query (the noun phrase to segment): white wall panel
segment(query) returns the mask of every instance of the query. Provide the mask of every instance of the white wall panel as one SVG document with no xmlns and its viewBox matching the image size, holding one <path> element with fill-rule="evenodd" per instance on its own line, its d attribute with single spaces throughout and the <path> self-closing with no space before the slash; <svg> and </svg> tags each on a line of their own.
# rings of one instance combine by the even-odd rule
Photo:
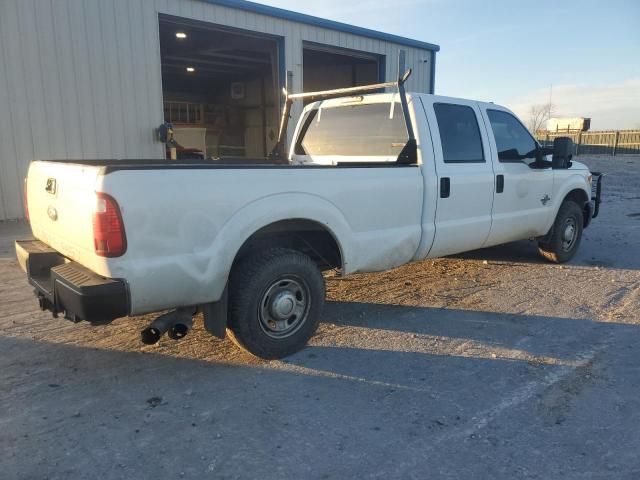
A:
<svg viewBox="0 0 640 480">
<path fill-rule="evenodd" d="M 15 40 L 20 39 L 19 18 L 19 6 L 17 2 L 4 2 L 0 14 L 0 30 L 4 39 L 0 39 L 0 47 L 2 51 L 3 69 L 7 94 L 4 102 L 0 107 L 0 116 L 8 116 L 8 130 L 13 139 L 13 149 L 5 148 L 4 141 L 0 146 L 2 161 L 0 162 L 3 196 L 6 200 L 4 207 L 8 219 L 22 216 L 21 196 L 22 184 L 20 180 L 23 176 L 26 159 L 34 157 L 33 139 L 30 124 L 28 105 L 28 97 L 21 51 L 21 43 Z M 4 37 L 13 41 L 5 41 Z"/>
</svg>

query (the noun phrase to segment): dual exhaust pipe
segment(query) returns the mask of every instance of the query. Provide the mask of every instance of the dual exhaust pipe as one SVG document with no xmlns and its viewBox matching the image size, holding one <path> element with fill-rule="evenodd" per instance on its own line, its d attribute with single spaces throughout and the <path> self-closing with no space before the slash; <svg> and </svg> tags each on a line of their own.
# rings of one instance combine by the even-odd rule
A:
<svg viewBox="0 0 640 480">
<path fill-rule="evenodd" d="M 197 312 L 192 308 L 180 308 L 157 317 L 148 327 L 141 331 L 141 342 L 147 345 L 152 345 L 158 343 L 161 337 L 166 333 L 172 340 L 179 340 L 185 337 L 191 331 L 193 324 L 193 315 Z"/>
</svg>

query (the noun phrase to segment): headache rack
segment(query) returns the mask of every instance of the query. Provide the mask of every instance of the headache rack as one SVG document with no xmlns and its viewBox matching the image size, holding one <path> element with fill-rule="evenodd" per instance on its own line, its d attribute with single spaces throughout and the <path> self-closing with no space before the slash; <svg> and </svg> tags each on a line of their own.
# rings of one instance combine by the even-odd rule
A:
<svg viewBox="0 0 640 480">
<path fill-rule="evenodd" d="M 596 218 L 598 215 L 601 202 L 602 181 L 604 174 L 600 172 L 591 172 L 592 178 L 592 187 L 591 198 L 594 203 L 594 210 L 591 218 Z"/>
<path fill-rule="evenodd" d="M 400 65 L 404 65 L 403 50 L 399 54 L 398 81 L 321 91 L 292 94 L 283 89 L 285 100 L 280 125 L 277 143 L 269 155 L 270 160 L 280 163 L 285 162 L 287 157 L 286 151 L 287 129 L 291 114 L 293 102 L 297 100 L 306 100 L 311 102 L 346 97 L 350 97 L 378 91 L 388 88 L 396 88 L 399 95 L 403 116 L 407 131 L 408 140 L 398 157 L 397 163 L 404 164 L 417 164 L 417 145 L 408 107 L 405 84 L 412 72 L 412 68 L 402 72 Z"/>
</svg>

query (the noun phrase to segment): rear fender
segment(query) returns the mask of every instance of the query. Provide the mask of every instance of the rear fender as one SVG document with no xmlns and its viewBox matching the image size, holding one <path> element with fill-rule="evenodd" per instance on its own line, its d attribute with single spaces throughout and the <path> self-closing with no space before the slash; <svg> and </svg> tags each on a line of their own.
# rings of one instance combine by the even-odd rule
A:
<svg viewBox="0 0 640 480">
<path fill-rule="evenodd" d="M 293 193 L 285 193 L 260 198 L 246 205 L 232 216 L 224 225 L 216 236 L 213 244 L 206 254 L 209 260 L 206 269 L 201 272 L 199 281 L 212 282 L 211 289 L 213 300 L 219 299 L 223 293 L 229 273 L 237 254 L 244 243 L 257 231 L 273 223 L 285 220 L 300 219 L 312 221 L 324 226 L 333 235 L 340 249 L 343 271 L 348 272 L 352 255 L 350 243 L 344 240 L 352 237 L 351 230 L 341 211 L 333 204 L 326 199 L 311 194 Z"/>
</svg>

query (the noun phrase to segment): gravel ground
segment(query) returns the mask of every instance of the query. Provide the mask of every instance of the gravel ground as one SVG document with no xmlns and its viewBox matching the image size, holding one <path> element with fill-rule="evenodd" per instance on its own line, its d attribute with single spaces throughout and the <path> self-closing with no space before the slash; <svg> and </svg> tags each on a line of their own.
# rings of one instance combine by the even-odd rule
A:
<svg viewBox="0 0 640 480">
<path fill-rule="evenodd" d="M 579 158 L 594 169 L 608 172 L 601 215 L 586 232 L 580 252 L 571 265 L 555 266 L 538 259 L 534 243 L 525 242 L 409 265 L 387 273 L 328 279 L 328 303 L 321 328 L 309 347 L 285 361 L 263 362 L 244 355 L 230 344 L 208 336 L 200 325 L 181 343 L 165 339 L 156 347 L 141 346 L 137 334 L 152 316 L 118 320 L 109 326 L 95 327 L 56 320 L 38 310 L 30 289 L 12 257 L 12 239 L 25 234 L 25 225 L 5 223 L 0 231 L 0 477 L 33 479 L 208 478 L 421 478 L 570 478 L 640 478 L 640 157 Z"/>
</svg>

